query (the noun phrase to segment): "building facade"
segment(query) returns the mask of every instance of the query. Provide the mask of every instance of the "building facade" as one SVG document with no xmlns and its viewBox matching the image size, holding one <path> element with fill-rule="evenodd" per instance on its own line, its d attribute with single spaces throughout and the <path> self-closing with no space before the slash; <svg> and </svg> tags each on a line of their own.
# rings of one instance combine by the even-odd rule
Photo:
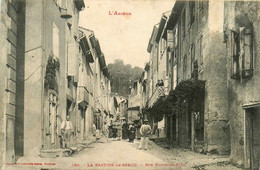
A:
<svg viewBox="0 0 260 170">
<path fill-rule="evenodd" d="M 23 91 L 19 91 L 24 88 L 23 79 L 19 79 L 20 76 L 24 76 L 24 65 L 20 65 L 16 63 L 24 63 L 24 59 L 25 23 L 24 24 L 25 16 L 25 3 L 22 1 L 14 1 L 2 0 L 0 3 L 0 29 L 1 33 L 0 37 L 0 41 L 2 45 L 0 52 L 1 55 L 0 60 L 1 71 L 0 76 L 0 109 L 0 127 L 0 167 L 4 166 L 5 162 L 11 162 L 11 163 L 15 161 L 16 156 L 23 154 L 24 150 L 19 145 L 23 144 L 24 137 L 21 131 L 19 131 L 23 129 L 23 122 L 19 119 L 23 119 L 23 113 L 19 114 L 17 108 L 21 109 L 21 112 L 23 112 Z M 15 124 L 19 124 L 19 128 L 16 128 Z M 15 144 L 15 140 L 20 144 Z"/>
<path fill-rule="evenodd" d="M 177 88 L 179 84 L 200 80 L 205 81 L 205 94 L 202 99 L 199 109 L 193 111 L 191 103 L 187 100 L 181 101 L 182 109 L 172 114 L 166 114 L 163 116 L 166 136 L 183 147 L 202 152 L 208 152 L 220 154 L 229 154 L 230 150 L 230 142 L 227 87 L 226 85 L 227 79 L 226 61 L 225 46 L 223 43 L 223 23 L 224 3 L 208 1 L 195 1 L 186 2 L 177 0 L 171 12 L 165 12 L 162 16 L 159 24 L 155 25 L 148 45 L 148 51 L 151 55 L 150 60 L 150 72 L 151 76 L 148 79 L 151 88 L 149 93 L 148 106 L 152 108 L 158 101 L 163 103 L 164 99 L 158 100 L 162 97 L 166 99 L 170 91 L 178 92 Z M 216 8 L 219 12 L 217 15 L 213 8 Z M 161 86 L 159 80 L 163 80 Z"/>
<path fill-rule="evenodd" d="M 140 122 L 141 113 L 142 105 L 142 84 L 140 80 L 138 80 L 133 82 L 133 87 L 131 88 L 131 92 L 129 97 L 128 98 L 127 118 L 128 121 L 133 122 Z"/>
<path fill-rule="evenodd" d="M 231 141 L 231 153 L 230 157 L 232 163 L 237 164 L 241 166 L 244 165 L 244 168 L 258 169 L 260 165 L 260 144 L 259 121 L 260 115 L 259 108 L 259 89 L 260 85 L 259 76 L 259 68 L 258 66 L 260 62 L 259 57 L 259 28 L 260 24 L 259 15 L 260 12 L 259 7 L 259 2 L 253 1 L 246 2 L 225 2 L 224 21 L 223 30 L 224 28 L 224 41 L 226 44 L 227 70 L 228 102 L 229 106 Z"/>
<path fill-rule="evenodd" d="M 79 13 L 84 9 L 85 5 L 83 0 L 68 0 L 64 1 L 58 0 L 44 1 L 32 0 L 16 1 L 2 0 L 1 3 L 0 29 L 1 33 L 0 40 L 3 46 L 0 51 L 1 55 L 0 94 L 1 99 L 0 104 L 0 119 L 2 128 L 0 134 L 0 165 L 3 166 L 7 163 L 14 163 L 20 156 L 51 156 L 62 155 L 64 151 L 62 147 L 61 138 L 61 124 L 69 115 L 73 126 L 73 134 L 71 138 L 71 145 L 74 146 L 93 135 L 93 122 L 101 130 L 103 123 L 110 111 L 109 105 L 111 98 L 110 75 L 106 65 L 105 59 L 93 31 L 78 26 L 79 18 Z"/>
<path fill-rule="evenodd" d="M 186 148 L 199 152 L 229 155 L 232 163 L 247 168 L 254 168 L 259 167 L 259 135 L 258 131 L 259 127 L 256 122 L 259 120 L 259 99 L 257 96 L 259 90 L 258 71 L 257 64 L 258 44 L 259 7 L 259 3 L 252 1 L 247 2 L 213 1 L 177 1 L 170 12 L 164 12 L 158 25 L 155 25 L 149 42 L 147 50 L 150 54 L 149 68 L 146 86 L 148 97 L 146 101 L 146 112 L 153 120 L 164 119 L 166 137 L 174 143 Z M 180 96 L 185 94 L 194 95 L 194 93 L 188 93 L 189 89 L 200 91 L 190 87 L 199 82 L 203 84 L 203 91 L 192 100 L 186 99 L 180 99 Z M 171 110 L 161 116 L 149 113 L 159 106 L 164 106 Z M 164 81 L 161 85 L 155 86 L 159 79 Z M 160 89 L 164 89 L 164 94 L 159 94 Z M 194 106 L 194 100 L 202 102 L 197 102 L 197 107 Z M 172 108 L 167 106 L 167 102 L 172 104 Z"/>
</svg>

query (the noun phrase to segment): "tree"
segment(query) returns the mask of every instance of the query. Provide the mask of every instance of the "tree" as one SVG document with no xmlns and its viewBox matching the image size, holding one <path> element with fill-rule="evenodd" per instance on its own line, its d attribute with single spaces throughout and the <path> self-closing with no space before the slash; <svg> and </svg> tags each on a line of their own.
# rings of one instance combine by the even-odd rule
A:
<svg viewBox="0 0 260 170">
<path fill-rule="evenodd" d="M 124 64 L 123 60 L 119 59 L 116 59 L 113 64 L 108 64 L 108 68 L 110 72 L 112 77 L 111 84 L 111 88 L 112 92 L 117 93 L 122 96 L 123 96 L 127 97 L 130 93 L 129 88 L 131 84 L 131 80 L 136 80 L 140 78 L 143 71 L 143 69 L 139 67 L 137 67 L 131 68 L 133 67 L 129 64 L 124 65 Z"/>
</svg>

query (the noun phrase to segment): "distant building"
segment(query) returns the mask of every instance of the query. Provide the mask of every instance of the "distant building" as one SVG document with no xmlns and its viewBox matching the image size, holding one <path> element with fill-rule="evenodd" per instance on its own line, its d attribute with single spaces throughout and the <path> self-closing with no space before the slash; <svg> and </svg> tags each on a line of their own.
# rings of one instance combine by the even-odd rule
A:
<svg viewBox="0 0 260 170">
<path fill-rule="evenodd" d="M 141 81 L 137 80 L 135 81 L 134 81 L 131 89 L 131 93 L 129 97 L 128 98 L 128 104 L 127 113 L 128 121 L 135 122 L 140 122 L 141 115 L 142 101 L 142 85 Z"/>
</svg>

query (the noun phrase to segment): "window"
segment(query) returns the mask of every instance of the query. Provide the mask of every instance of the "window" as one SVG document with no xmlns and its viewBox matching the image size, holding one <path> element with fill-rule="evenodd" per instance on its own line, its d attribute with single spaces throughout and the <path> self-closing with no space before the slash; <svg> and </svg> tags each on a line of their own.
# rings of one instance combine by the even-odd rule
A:
<svg viewBox="0 0 260 170">
<path fill-rule="evenodd" d="M 231 74 L 231 78 L 235 79 L 239 79 L 251 77 L 253 74 L 253 45 L 252 32 L 251 28 L 249 28 L 241 27 L 239 33 L 232 31 L 231 32 L 231 41 L 230 43 L 231 47 L 231 51 L 230 49 L 232 60 L 231 67 L 232 69 Z"/>
<path fill-rule="evenodd" d="M 177 64 L 175 64 L 173 68 L 173 88 L 174 90 L 177 85 Z"/>
<path fill-rule="evenodd" d="M 53 35 L 52 39 L 53 37 L 52 45 L 53 53 L 55 57 L 59 57 L 59 30 L 55 23 L 53 23 Z"/>
<path fill-rule="evenodd" d="M 184 10 L 182 14 L 182 19 L 181 20 L 182 26 L 181 24 L 182 30 L 182 35 L 184 38 L 186 29 L 185 26 L 186 12 L 186 10 Z"/>
<path fill-rule="evenodd" d="M 235 79 L 239 79 L 239 34 L 235 32 L 232 31 L 231 34 L 231 43 L 230 41 L 231 48 L 230 50 L 232 59 L 231 66 L 232 70 L 231 71 L 231 78 Z"/>
<path fill-rule="evenodd" d="M 193 67 L 195 59 L 195 47 L 193 43 L 190 48 L 190 52 L 191 62 L 191 74 L 194 70 L 194 67 Z"/>
<path fill-rule="evenodd" d="M 168 52 L 167 59 L 166 72 L 166 76 L 171 76 L 172 75 L 171 71 L 172 63 L 173 56 L 172 58 L 174 52 Z"/>
<path fill-rule="evenodd" d="M 199 53 L 198 56 L 198 66 L 199 66 L 203 65 L 203 54 L 202 41 L 203 37 L 201 35 L 197 43 L 199 50 L 198 48 L 199 52 L 198 50 Z"/>
<path fill-rule="evenodd" d="M 190 14 L 190 27 L 192 25 L 195 19 L 195 1 L 190 1 L 189 5 L 190 11 L 189 10 Z"/>
<path fill-rule="evenodd" d="M 253 47 L 252 30 L 247 28 L 241 28 L 240 31 L 240 35 L 241 47 L 240 52 L 242 59 L 242 77 L 244 78 L 249 77 L 253 75 Z"/>
<path fill-rule="evenodd" d="M 174 47 L 174 31 L 172 30 L 167 30 L 167 47 L 168 51 L 172 51 Z"/>
<path fill-rule="evenodd" d="M 187 59 L 186 54 L 183 58 L 183 76 L 184 80 L 186 77 L 187 63 Z"/>
<path fill-rule="evenodd" d="M 56 93 L 52 91 L 49 94 L 49 110 L 48 119 L 47 124 L 48 122 L 47 129 L 47 134 L 51 135 L 51 143 L 54 144 L 58 133 L 58 127 L 60 123 L 58 117 L 58 98 Z"/>
<path fill-rule="evenodd" d="M 178 26 L 177 26 L 174 31 L 174 44 L 176 48 L 178 45 Z"/>
</svg>

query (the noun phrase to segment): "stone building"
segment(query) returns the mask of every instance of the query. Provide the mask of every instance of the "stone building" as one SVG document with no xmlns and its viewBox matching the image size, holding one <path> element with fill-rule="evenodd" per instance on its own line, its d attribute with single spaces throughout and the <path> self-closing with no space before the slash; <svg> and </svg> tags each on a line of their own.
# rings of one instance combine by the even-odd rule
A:
<svg viewBox="0 0 260 170">
<path fill-rule="evenodd" d="M 128 120 L 127 111 L 128 105 L 128 101 L 125 97 L 116 95 L 115 97 L 117 101 L 118 106 L 116 112 L 116 119 L 120 119 L 119 120 L 122 118 L 126 118 L 124 119 Z"/>
<path fill-rule="evenodd" d="M 165 132 L 168 139 L 175 143 L 199 152 L 230 155 L 231 162 L 245 168 L 257 169 L 259 165 L 259 118 L 259 99 L 258 94 L 259 88 L 258 61 L 258 48 L 259 6 L 259 2 L 253 1 L 241 1 L 237 2 L 223 1 L 176 1 L 176 2 L 170 14 L 164 13 L 161 18 L 159 24 L 155 25 L 149 42 L 147 50 L 150 54 L 150 66 L 149 75 L 147 81 L 149 85 L 147 105 L 147 112 L 151 111 L 158 102 L 163 102 L 168 100 L 172 94 L 176 94 L 180 90 L 180 86 L 188 82 L 205 81 L 205 90 L 196 111 L 187 101 L 183 100 L 181 111 L 176 113 L 173 106 L 172 114 L 164 114 L 165 122 Z M 159 88 L 154 85 L 159 78 L 165 81 L 163 88 L 168 88 L 170 93 L 167 97 L 167 93 L 161 96 L 155 91 Z M 163 64 L 166 70 L 162 69 L 159 64 Z M 189 90 L 187 85 L 186 90 Z"/>
<path fill-rule="evenodd" d="M 241 1 L 225 2 L 224 5 L 225 9 L 224 14 L 224 23 L 223 27 L 224 31 L 224 41 L 226 44 L 227 72 L 228 100 L 230 124 L 231 162 L 240 166 L 244 165 L 244 168 L 259 169 L 260 165 L 260 98 L 259 94 L 260 90 L 260 80 L 259 67 L 260 61 L 259 57 L 260 45 L 260 34 L 259 30 L 260 26 L 260 3 L 257 1 Z"/>
<path fill-rule="evenodd" d="M 76 40 L 78 37 L 78 26 L 79 12 L 84 9 L 85 5 L 83 0 L 71 0 L 63 1 L 59 0 L 47 1 L 29 0 L 31 1 L 13 1 L 5 0 L 1 2 L 1 42 L 4 46 L 1 50 L 1 72 L 0 76 L 2 85 L 0 90 L 1 102 L 0 118 L 2 128 L 0 144 L 4 147 L 1 147 L 1 166 L 6 162 L 11 163 L 20 156 L 31 156 L 44 155 L 47 153 L 60 153 L 60 122 L 65 119 L 66 115 L 70 115 L 74 126 L 76 125 L 75 119 L 76 91 L 78 79 L 77 63 L 78 55 L 69 53 L 67 49 L 71 46 L 78 48 L 79 45 Z M 74 62 L 68 62 L 69 60 Z"/>
<path fill-rule="evenodd" d="M 25 2 L 21 1 L 0 0 L 0 40 L 1 44 L 0 55 L 0 69 L 1 67 L 0 76 L 0 144 L 0 169 L 7 162 L 13 163 L 18 155 L 22 155 L 24 151 L 23 146 L 23 141 L 24 137 L 23 132 L 23 101 L 24 101 L 23 97 L 24 95 L 22 90 L 24 87 L 23 79 L 18 78 L 24 76 L 24 64 L 16 64 L 19 63 L 24 63 L 25 53 L 25 49 L 24 45 L 25 39 Z M 17 124 L 19 127 L 15 128 Z M 17 140 L 17 143 L 13 142 Z"/>
<path fill-rule="evenodd" d="M 94 63 L 96 60 L 97 56 L 94 50 L 95 50 L 95 42 L 96 40 L 93 31 L 85 29 L 81 27 L 80 26 L 79 34 L 80 34 L 79 38 L 80 43 L 79 54 L 80 52 L 79 63 L 79 79 L 77 91 L 77 101 L 78 105 L 77 110 L 78 110 L 77 115 L 77 133 L 78 141 L 81 141 L 86 140 L 87 137 L 93 135 L 93 119 L 94 119 L 93 115 L 93 111 L 95 107 L 94 104 L 94 75 L 95 67 L 94 69 L 95 64 Z"/>
<path fill-rule="evenodd" d="M 141 111 L 142 105 L 142 85 L 141 81 L 137 80 L 133 82 L 133 87 L 131 87 L 131 92 L 129 98 L 128 96 L 128 100 L 127 117 L 128 117 L 127 120 L 133 122 L 140 122 Z"/>
<path fill-rule="evenodd" d="M 80 34 L 79 38 L 80 44 L 79 72 L 78 92 L 77 99 L 78 104 L 77 123 L 78 136 L 79 141 L 82 141 L 93 135 L 93 124 L 95 124 L 98 129 L 102 129 L 102 122 L 107 120 L 109 116 L 110 110 L 111 91 L 110 80 L 110 74 L 107 69 L 105 59 L 99 44 L 98 39 L 96 39 L 93 31 L 82 27 L 80 27 Z"/>
<path fill-rule="evenodd" d="M 174 91 L 178 84 L 192 79 L 196 79 L 205 81 L 205 94 L 204 98 L 199 105 L 201 105 L 199 111 L 194 112 L 188 102 L 183 101 L 181 112 L 174 114 L 164 115 L 165 125 L 165 132 L 167 137 L 183 147 L 204 152 L 208 152 L 222 154 L 229 154 L 230 150 L 230 144 L 228 110 L 228 99 L 226 83 L 227 79 L 225 47 L 223 43 L 223 24 L 224 2 L 202 1 L 176 1 L 172 11 L 164 13 L 161 18 L 160 23 L 155 26 L 148 45 L 148 50 L 151 54 L 150 63 L 150 90 L 151 96 L 148 102 L 148 107 L 153 107 L 158 101 L 162 102 L 166 99 L 159 99 L 169 94 L 169 91 Z M 162 87 L 156 87 L 156 82 L 159 78 L 164 81 Z M 160 93 L 160 88 L 163 88 L 164 93 Z M 195 70 L 198 74 L 195 78 Z"/>
</svg>

